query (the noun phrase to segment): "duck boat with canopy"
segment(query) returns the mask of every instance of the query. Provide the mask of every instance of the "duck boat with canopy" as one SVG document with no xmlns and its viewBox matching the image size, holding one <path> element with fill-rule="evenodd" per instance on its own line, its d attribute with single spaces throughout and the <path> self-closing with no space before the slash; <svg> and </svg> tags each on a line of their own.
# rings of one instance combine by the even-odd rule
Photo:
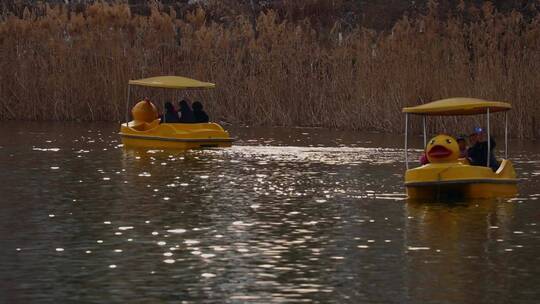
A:
<svg viewBox="0 0 540 304">
<path fill-rule="evenodd" d="M 512 163 L 508 158 L 508 118 L 507 111 L 511 109 L 511 105 L 507 103 L 470 98 L 450 98 L 412 107 L 402 108 L 405 115 L 405 160 L 406 166 L 405 185 L 408 198 L 415 199 L 462 198 L 479 198 L 510 197 L 517 195 L 517 177 Z M 426 117 L 434 116 L 485 115 L 486 115 L 487 131 L 487 163 L 483 166 L 471 165 L 466 158 L 459 158 L 459 148 L 455 139 L 446 135 L 438 135 L 428 142 L 426 134 Z M 425 153 L 430 162 L 417 168 L 409 168 L 408 149 L 408 122 L 410 114 L 422 116 Z M 505 115 L 505 156 L 496 170 L 489 167 L 491 154 L 490 125 L 490 114 L 502 111 Z"/>
<path fill-rule="evenodd" d="M 215 87 L 215 84 L 178 76 L 161 76 L 129 81 L 128 87 L 126 111 L 126 122 L 121 124 L 120 135 L 125 146 L 149 148 L 188 149 L 206 147 L 230 147 L 233 140 L 228 133 L 218 123 L 170 123 L 163 121 L 159 118 L 157 109 L 153 103 L 147 100 L 140 101 L 133 107 L 132 112 L 133 121 L 129 121 L 130 94 L 131 86 L 139 86 L 155 88 L 184 90 L 187 89 L 211 89 Z"/>
</svg>

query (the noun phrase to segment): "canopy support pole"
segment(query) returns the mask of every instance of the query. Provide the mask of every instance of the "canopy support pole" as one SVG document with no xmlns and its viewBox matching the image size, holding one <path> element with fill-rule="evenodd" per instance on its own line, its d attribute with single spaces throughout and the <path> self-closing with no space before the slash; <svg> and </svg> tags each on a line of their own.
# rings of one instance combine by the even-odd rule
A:
<svg viewBox="0 0 540 304">
<path fill-rule="evenodd" d="M 424 148 L 425 148 L 427 144 L 427 140 L 426 123 L 426 117 L 424 114 L 423 119 L 423 132 L 424 144 Z"/>
<path fill-rule="evenodd" d="M 508 112 L 505 112 L 505 159 L 508 159 Z"/>
<path fill-rule="evenodd" d="M 163 116 L 162 120 L 163 118 L 163 123 L 166 123 L 165 106 L 164 107 L 165 102 L 165 98 L 163 98 L 162 103 L 162 110 Z"/>
<path fill-rule="evenodd" d="M 408 150 L 407 152 L 408 144 L 408 113 L 406 113 L 405 116 L 405 145 L 404 149 L 405 157 L 406 168 L 407 170 L 409 169 L 408 160 Z"/>
<path fill-rule="evenodd" d="M 487 111 L 487 148 L 488 146 L 487 153 L 487 162 L 486 166 L 489 167 L 490 167 L 490 151 L 491 147 L 490 128 L 490 111 L 488 106 Z"/>
<path fill-rule="evenodd" d="M 131 87 L 128 83 L 127 94 L 127 98 L 126 107 L 125 116 L 126 126 L 128 126 L 129 120 L 129 114 L 130 96 L 130 87 Z"/>
</svg>

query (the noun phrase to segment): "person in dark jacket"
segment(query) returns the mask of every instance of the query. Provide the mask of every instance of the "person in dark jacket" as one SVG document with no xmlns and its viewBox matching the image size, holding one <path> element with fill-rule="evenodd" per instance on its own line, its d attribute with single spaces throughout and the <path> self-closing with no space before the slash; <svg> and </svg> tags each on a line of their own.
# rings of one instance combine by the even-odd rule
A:
<svg viewBox="0 0 540 304">
<path fill-rule="evenodd" d="M 197 101 L 192 104 L 193 112 L 196 124 L 197 123 L 208 123 L 209 121 L 209 117 L 205 111 L 203 109 L 203 104 Z"/>
<path fill-rule="evenodd" d="M 471 165 L 480 166 L 488 166 L 494 171 L 498 170 L 499 164 L 495 157 L 494 153 L 494 149 L 496 144 L 492 137 L 490 138 L 489 165 L 488 162 L 488 143 L 484 131 L 480 128 L 476 128 L 474 133 L 469 136 L 470 142 L 473 145 L 468 149 L 467 154 L 470 161 Z"/>
<path fill-rule="evenodd" d="M 191 123 L 195 122 L 194 115 L 192 110 L 187 101 L 188 100 L 182 100 L 179 102 L 179 106 L 180 122 L 183 123 Z"/>
<path fill-rule="evenodd" d="M 456 139 L 456 141 L 458 144 L 460 151 L 459 158 L 466 158 L 468 149 L 467 144 L 465 139 L 465 135 L 459 135 Z"/>
<path fill-rule="evenodd" d="M 167 101 L 164 105 L 165 108 L 165 112 L 161 119 L 161 123 L 179 123 L 180 121 L 178 114 L 175 109 L 172 103 Z"/>
</svg>

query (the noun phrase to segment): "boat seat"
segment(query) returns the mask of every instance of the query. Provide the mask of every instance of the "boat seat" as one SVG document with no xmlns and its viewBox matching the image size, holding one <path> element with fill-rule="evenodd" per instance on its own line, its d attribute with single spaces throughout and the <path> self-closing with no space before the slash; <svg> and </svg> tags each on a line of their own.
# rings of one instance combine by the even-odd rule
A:
<svg viewBox="0 0 540 304">
<path fill-rule="evenodd" d="M 502 175 L 503 173 L 503 172 L 507 171 L 507 167 L 513 167 L 512 164 L 508 160 L 504 159 L 500 162 L 500 163 L 498 168 L 495 173 L 498 175 Z M 513 170 L 513 168 L 512 169 L 509 170 Z"/>
<path fill-rule="evenodd" d="M 155 119 L 155 120 L 150 123 L 149 123 L 142 121 L 134 121 L 130 122 L 129 127 L 137 131 L 146 131 L 154 128 L 158 126 L 160 122 L 160 119 Z"/>
</svg>

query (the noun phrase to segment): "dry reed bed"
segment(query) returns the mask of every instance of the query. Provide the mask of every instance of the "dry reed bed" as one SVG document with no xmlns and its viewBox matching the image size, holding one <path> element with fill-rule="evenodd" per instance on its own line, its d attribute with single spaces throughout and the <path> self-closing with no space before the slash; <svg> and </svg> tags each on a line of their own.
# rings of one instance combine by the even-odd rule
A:
<svg viewBox="0 0 540 304">
<path fill-rule="evenodd" d="M 259 14 L 255 36 L 248 16 L 239 18 L 226 25 L 206 21 L 205 11 L 201 8 L 181 17 L 166 9 L 154 9 L 149 17 L 132 15 L 126 4 L 94 4 L 82 14 L 69 13 L 64 7 L 43 7 L 45 15 L 26 10 L 23 18 L 4 16 L 0 23 L 0 120 L 98 120 L 119 121 L 124 117 L 127 80 L 163 74 L 177 74 L 217 83 L 218 88 L 210 92 L 191 93 L 191 97 L 202 98 L 212 117 L 237 124 L 264 125 L 309 126 L 401 132 L 403 127 L 402 107 L 453 96 L 470 96 L 511 102 L 515 109 L 510 113 L 512 135 L 519 137 L 537 137 L 540 89 L 540 15 L 534 12 L 532 20 L 517 13 L 503 14 L 495 12 L 489 4 L 484 6 L 473 24 L 457 16 L 442 20 L 431 14 L 410 20 L 402 18 L 389 33 L 379 33 L 360 27 L 345 33 L 339 33 L 339 24 L 328 30 L 317 30 L 306 21 L 295 24 L 280 20 L 273 11 Z M 459 119 L 444 119 L 430 127 L 440 129 L 465 128 Z M 166 91 L 152 96 L 156 101 L 171 97 Z M 136 99 L 151 93 L 138 89 Z M 419 119 L 412 122 L 419 131 Z M 476 123 L 471 120 L 467 120 L 467 128 Z"/>
</svg>

